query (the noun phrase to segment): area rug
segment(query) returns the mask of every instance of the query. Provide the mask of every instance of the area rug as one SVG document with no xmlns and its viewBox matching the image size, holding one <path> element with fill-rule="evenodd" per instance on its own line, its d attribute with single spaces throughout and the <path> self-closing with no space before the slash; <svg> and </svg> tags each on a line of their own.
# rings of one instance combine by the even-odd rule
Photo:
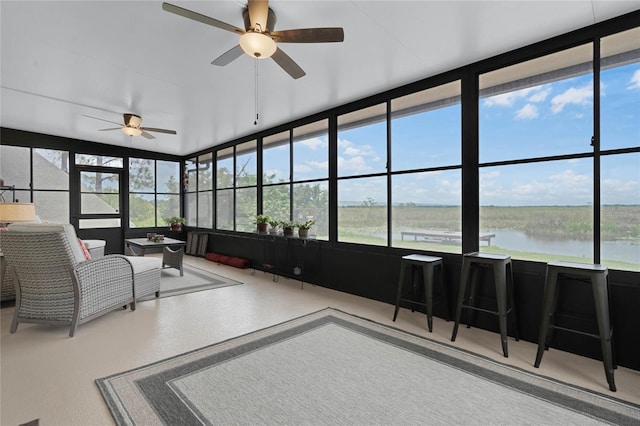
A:
<svg viewBox="0 0 640 426">
<path fill-rule="evenodd" d="M 608 396 L 587 391 L 506 366 L 470 353 L 333 309 L 328 308 L 296 319 L 136 369 L 97 380 L 97 384 L 118 425 L 206 425 L 307 424 L 356 425 L 449 424 L 482 425 L 559 424 L 563 425 L 620 424 L 639 424 L 640 408 Z"/>
<path fill-rule="evenodd" d="M 180 276 L 179 270 L 172 268 L 166 268 L 162 270 L 160 284 L 160 293 L 159 297 L 168 297 L 188 293 L 242 284 L 243 283 L 210 272 L 196 267 L 184 265 L 183 268 L 184 275 Z M 154 300 L 157 297 L 153 294 L 140 299 L 140 301 Z"/>
</svg>

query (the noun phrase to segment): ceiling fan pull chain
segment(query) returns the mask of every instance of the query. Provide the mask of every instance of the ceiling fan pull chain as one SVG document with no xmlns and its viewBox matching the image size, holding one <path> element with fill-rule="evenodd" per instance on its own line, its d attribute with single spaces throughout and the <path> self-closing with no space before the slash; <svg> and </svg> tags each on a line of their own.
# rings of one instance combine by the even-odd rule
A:
<svg viewBox="0 0 640 426">
<path fill-rule="evenodd" d="M 259 91 L 258 90 L 258 58 L 254 59 L 255 63 L 255 112 L 256 116 L 255 118 L 254 125 L 257 125 L 259 117 L 258 112 L 258 108 L 259 104 L 258 95 Z"/>
</svg>

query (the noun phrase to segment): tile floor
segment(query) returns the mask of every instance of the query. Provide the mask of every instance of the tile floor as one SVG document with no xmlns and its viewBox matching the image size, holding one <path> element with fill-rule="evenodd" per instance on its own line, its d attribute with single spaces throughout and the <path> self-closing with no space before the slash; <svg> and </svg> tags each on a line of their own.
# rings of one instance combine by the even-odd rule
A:
<svg viewBox="0 0 640 426">
<path fill-rule="evenodd" d="M 498 334 L 461 326 L 455 343 L 449 342 L 453 324 L 434 317 L 434 333 L 427 332 L 425 315 L 402 308 L 396 322 L 392 322 L 394 306 L 308 284 L 301 290 L 299 281 L 282 278 L 277 282 L 272 282 L 271 275 L 214 264 L 203 259 L 187 256 L 186 263 L 241 281 L 246 284 L 139 303 L 135 312 L 117 311 L 80 326 L 74 338 L 68 338 L 68 328 L 26 324 L 19 325 L 17 334 L 8 333 L 14 308 L 1 308 L 0 317 L 1 338 L 0 345 L 1 364 L 0 425 L 15 425 L 39 418 L 41 426 L 58 425 L 112 425 L 113 420 L 95 384 L 95 379 L 130 369 L 259 329 L 327 307 L 332 307 L 456 346 L 535 373 L 545 375 L 614 397 L 640 404 L 640 372 L 620 367 L 615 372 L 618 393 L 609 392 L 601 362 L 552 349 L 546 353 L 539 370 L 532 367 L 537 347 L 534 343 L 509 341 L 509 359 L 502 356 Z"/>
</svg>

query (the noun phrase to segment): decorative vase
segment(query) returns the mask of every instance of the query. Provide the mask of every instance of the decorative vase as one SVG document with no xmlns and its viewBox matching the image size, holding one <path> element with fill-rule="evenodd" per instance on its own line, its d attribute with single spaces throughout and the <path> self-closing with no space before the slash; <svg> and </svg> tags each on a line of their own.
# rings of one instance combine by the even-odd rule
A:
<svg viewBox="0 0 640 426">
<path fill-rule="evenodd" d="M 257 226 L 258 232 L 261 233 L 267 233 L 268 224 L 266 223 L 258 223 Z"/>
</svg>

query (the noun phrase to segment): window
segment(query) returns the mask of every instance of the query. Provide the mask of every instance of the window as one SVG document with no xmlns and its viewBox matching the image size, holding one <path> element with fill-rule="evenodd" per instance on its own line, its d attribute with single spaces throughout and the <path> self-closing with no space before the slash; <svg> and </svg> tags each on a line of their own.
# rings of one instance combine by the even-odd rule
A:
<svg viewBox="0 0 640 426">
<path fill-rule="evenodd" d="M 256 229 L 253 221 L 257 213 L 257 141 L 253 140 L 236 146 L 236 165 L 235 178 L 236 186 L 235 199 L 236 203 L 235 208 L 235 215 L 236 231 L 252 232 Z"/>
<path fill-rule="evenodd" d="M 207 153 L 202 155 L 198 156 L 197 171 L 197 179 L 198 183 L 197 194 L 197 226 L 203 228 L 213 228 L 213 170 L 214 166 L 212 153 Z"/>
<path fill-rule="evenodd" d="M 31 170 L 30 148 L 4 145 L 0 145 L 0 164 L 1 176 L 4 181 L 4 186 L 9 186 L 14 188 L 15 192 L 6 190 L 2 194 L 3 198 L 8 202 L 16 201 L 27 202 L 31 202 L 30 189 L 31 191 L 31 185 L 29 173 L 24 172 Z M 40 209 L 36 208 L 36 213 L 40 215 Z M 66 220 L 68 222 L 68 214 Z"/>
<path fill-rule="evenodd" d="M 618 269 L 640 271 L 640 54 L 640 27 L 605 37 L 601 41 L 601 69 L 600 78 L 601 106 L 600 147 L 602 151 L 600 184 L 601 198 L 601 261 L 611 268 Z M 609 150 L 625 150 L 614 152 Z"/>
<path fill-rule="evenodd" d="M 391 179 L 392 246 L 457 253 L 461 252 L 461 157 L 462 135 L 460 92 L 460 81 L 456 81 L 391 100 L 391 156 L 393 173 Z"/>
<path fill-rule="evenodd" d="M 69 153 L 66 151 L 34 148 L 32 152 L 33 190 L 33 201 L 36 207 L 37 216 L 40 220 L 55 223 L 69 223 Z"/>
<path fill-rule="evenodd" d="M 291 176 L 291 154 L 290 131 L 287 131 L 272 135 L 263 138 L 262 145 L 263 179 L 262 183 L 263 203 L 262 210 L 263 214 L 267 215 L 274 220 L 280 221 L 289 219 L 291 214 L 290 208 L 291 204 L 290 182 Z"/>
<path fill-rule="evenodd" d="M 353 112 L 338 117 L 338 177 L 382 173 L 386 172 L 387 147 L 386 104 L 380 104 L 375 106 Z"/>
<path fill-rule="evenodd" d="M 352 242 L 379 245 L 387 245 L 387 180 L 386 176 L 387 152 L 387 124 L 386 113 L 387 107 L 386 103 L 338 116 L 338 177 L 350 177 L 338 181 L 338 240 L 344 242 Z M 364 177 L 364 175 L 383 174 L 378 177 Z"/>
<path fill-rule="evenodd" d="M 180 216 L 179 163 L 176 162 L 137 158 L 129 158 L 129 221 L 130 227 L 158 227 L 166 225 L 166 218 Z"/>
<path fill-rule="evenodd" d="M 194 157 L 186 160 L 184 164 L 184 182 L 183 182 L 185 193 L 185 213 L 186 225 L 191 226 L 197 226 L 197 158 Z"/>
<path fill-rule="evenodd" d="M 329 199 L 328 178 L 328 123 L 326 119 L 297 127 L 293 129 L 293 181 L 292 198 L 293 212 L 292 219 L 296 222 L 303 223 L 310 220 L 316 221 L 309 233 L 319 239 L 328 239 L 328 203 Z"/>
<path fill-rule="evenodd" d="M 479 133 L 480 179 L 480 234 L 495 234 L 487 250 L 508 254 L 517 259 L 544 261 L 555 259 L 589 262 L 593 262 L 593 162 L 591 140 L 593 133 L 593 85 L 592 44 L 587 44 L 480 75 Z M 516 163 L 512 160 L 527 160 Z"/>
<path fill-rule="evenodd" d="M 217 151 L 216 156 L 217 160 L 216 167 L 217 172 L 216 195 L 216 228 L 226 230 L 234 230 L 234 176 L 235 176 L 233 159 L 234 149 L 232 147 Z"/>
</svg>

